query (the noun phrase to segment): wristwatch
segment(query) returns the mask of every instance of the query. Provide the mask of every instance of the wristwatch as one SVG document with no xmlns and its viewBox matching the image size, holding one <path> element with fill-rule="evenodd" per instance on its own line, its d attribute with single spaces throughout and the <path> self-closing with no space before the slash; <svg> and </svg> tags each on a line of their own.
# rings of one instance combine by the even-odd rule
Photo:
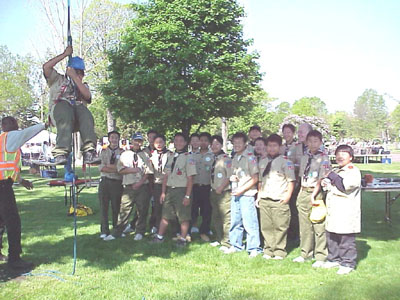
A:
<svg viewBox="0 0 400 300">
<path fill-rule="evenodd" d="M 190 199 L 190 196 L 188 195 L 183 196 L 187 199 Z"/>
</svg>

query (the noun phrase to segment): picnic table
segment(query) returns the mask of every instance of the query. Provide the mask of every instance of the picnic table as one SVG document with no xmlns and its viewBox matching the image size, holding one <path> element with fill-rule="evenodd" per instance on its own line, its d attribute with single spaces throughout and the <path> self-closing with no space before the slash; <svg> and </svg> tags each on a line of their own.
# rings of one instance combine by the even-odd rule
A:
<svg viewBox="0 0 400 300">
<path fill-rule="evenodd" d="M 368 164 L 373 161 L 378 162 L 382 162 L 383 159 L 387 159 L 391 158 L 391 154 L 354 154 L 354 160 L 358 160 L 357 159 L 361 161 L 361 159 L 364 164 Z M 329 157 L 331 162 L 335 163 L 336 159 L 336 156 L 331 154 Z"/>
<path fill-rule="evenodd" d="M 391 207 L 394 202 L 400 197 L 400 178 L 374 178 L 373 182 L 362 188 L 363 191 L 367 192 L 371 192 L 384 193 L 385 197 L 385 221 L 392 224 L 391 213 Z M 396 193 L 397 195 L 391 198 L 391 193 Z"/>
<path fill-rule="evenodd" d="M 70 206 L 72 203 L 72 195 L 73 189 L 72 182 L 63 180 L 52 180 L 47 184 L 51 187 L 64 187 L 64 201 L 66 206 L 68 202 L 68 197 L 69 199 Z M 78 197 L 82 190 L 86 188 L 95 187 L 99 186 L 99 181 L 97 180 L 83 179 L 77 179 L 76 181 L 75 179 L 76 191 L 76 201 L 78 201 Z M 68 188 L 69 190 L 69 195 L 68 192 Z"/>
</svg>

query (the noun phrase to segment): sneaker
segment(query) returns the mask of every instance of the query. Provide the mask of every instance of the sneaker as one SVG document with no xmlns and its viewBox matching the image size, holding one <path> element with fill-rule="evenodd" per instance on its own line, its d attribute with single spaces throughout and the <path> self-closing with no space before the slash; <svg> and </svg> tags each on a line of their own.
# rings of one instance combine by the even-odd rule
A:
<svg viewBox="0 0 400 300">
<path fill-rule="evenodd" d="M 323 261 L 317 261 L 313 263 L 312 266 L 314 268 L 319 268 L 324 267 L 322 266 L 326 263 Z"/>
<path fill-rule="evenodd" d="M 199 229 L 196 227 L 192 227 L 191 230 L 192 235 L 194 233 L 199 233 Z"/>
<path fill-rule="evenodd" d="M 192 240 L 190 235 L 188 234 L 187 233 L 186 240 L 187 242 L 191 242 Z"/>
<path fill-rule="evenodd" d="M 139 233 L 137 233 L 134 238 L 135 241 L 139 241 L 143 239 L 143 235 Z"/>
<path fill-rule="evenodd" d="M 132 225 L 128 224 L 123 231 L 123 233 L 128 234 L 134 232 L 134 229 L 130 226 Z"/>
<path fill-rule="evenodd" d="M 221 244 L 217 241 L 213 241 L 215 242 L 210 243 L 210 246 L 215 247 L 219 246 Z"/>
<path fill-rule="evenodd" d="M 249 257 L 249 258 L 253 258 L 257 257 L 259 253 L 258 252 L 257 250 L 252 250 L 251 252 L 250 250 Z"/>
<path fill-rule="evenodd" d="M 103 238 L 107 237 L 107 234 L 103 233 L 101 235 L 100 233 L 100 237 L 99 235 L 100 239 L 105 239 Z"/>
<path fill-rule="evenodd" d="M 262 257 L 267 260 L 272 259 L 272 256 L 268 255 L 269 254 L 264 254 Z"/>
<path fill-rule="evenodd" d="M 228 250 L 229 248 L 225 246 L 222 246 L 218 249 L 223 252 L 224 252 Z"/>
<path fill-rule="evenodd" d="M 176 242 L 177 241 L 179 241 L 177 240 L 181 238 L 181 234 L 179 233 L 177 233 L 175 237 L 172 238 L 172 240 Z"/>
<path fill-rule="evenodd" d="M 324 268 L 328 269 L 336 267 L 340 267 L 340 264 L 338 262 L 332 261 L 327 261 L 323 264 L 322 268 Z"/>
<path fill-rule="evenodd" d="M 9 260 L 7 263 L 7 267 L 14 270 L 25 270 L 32 269 L 34 266 L 34 264 L 30 262 L 24 261 L 23 259 L 19 258 L 14 260 Z"/>
<path fill-rule="evenodd" d="M 186 239 L 184 238 L 180 238 L 176 241 L 176 245 L 179 247 L 185 247 L 187 243 Z"/>
<path fill-rule="evenodd" d="M 208 233 L 208 235 L 213 235 L 213 232 L 210 230 Z"/>
<path fill-rule="evenodd" d="M 285 259 L 281 256 L 275 256 L 271 259 L 276 260 L 282 260 Z"/>
<path fill-rule="evenodd" d="M 112 235 L 111 234 L 103 238 L 104 241 L 111 241 L 117 239 Z"/>
<path fill-rule="evenodd" d="M 54 162 L 55 165 L 65 165 L 67 162 L 67 155 L 59 155 L 55 157 Z"/>
<path fill-rule="evenodd" d="M 301 256 L 298 257 L 294 259 L 293 258 L 293 262 L 304 263 L 305 261 L 305 259 Z"/>
<path fill-rule="evenodd" d="M 153 226 L 155 227 L 152 227 L 151 232 L 151 234 L 154 234 L 158 232 L 158 231 L 157 227 Z"/>
<path fill-rule="evenodd" d="M 354 270 L 354 268 L 344 266 L 340 266 L 338 271 L 337 272 L 338 275 L 344 275 L 348 274 Z"/>
<path fill-rule="evenodd" d="M 210 242 L 210 238 L 205 234 L 200 234 L 200 238 L 204 241 L 206 242 Z"/>
<path fill-rule="evenodd" d="M 236 250 L 236 248 L 232 246 L 231 247 L 226 249 L 224 252 L 226 254 L 231 254 L 236 252 L 239 250 Z"/>
<path fill-rule="evenodd" d="M 162 237 L 157 234 L 156 233 L 154 237 L 150 242 L 150 243 L 155 244 L 160 244 L 164 242 L 164 237 Z"/>
<path fill-rule="evenodd" d="M 100 164 L 101 160 L 100 158 L 95 151 L 96 150 L 91 150 L 83 153 L 83 162 L 86 164 Z"/>
</svg>

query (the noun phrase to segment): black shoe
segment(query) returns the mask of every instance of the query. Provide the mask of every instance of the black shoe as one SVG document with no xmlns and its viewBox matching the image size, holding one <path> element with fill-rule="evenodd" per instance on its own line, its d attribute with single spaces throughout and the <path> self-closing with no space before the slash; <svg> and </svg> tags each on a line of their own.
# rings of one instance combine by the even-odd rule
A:
<svg viewBox="0 0 400 300">
<path fill-rule="evenodd" d="M 54 162 L 55 165 L 65 165 L 67 162 L 67 156 L 65 155 L 59 155 L 55 157 Z"/>
<path fill-rule="evenodd" d="M 19 259 L 13 260 L 9 260 L 7 263 L 8 268 L 15 270 L 29 270 L 33 268 L 34 266 L 34 264 L 30 262 L 25 261 L 20 258 Z"/>
<path fill-rule="evenodd" d="M 85 164 L 100 164 L 101 160 L 97 155 L 97 153 L 93 150 L 82 153 L 84 154 L 83 155 L 83 160 Z"/>
</svg>

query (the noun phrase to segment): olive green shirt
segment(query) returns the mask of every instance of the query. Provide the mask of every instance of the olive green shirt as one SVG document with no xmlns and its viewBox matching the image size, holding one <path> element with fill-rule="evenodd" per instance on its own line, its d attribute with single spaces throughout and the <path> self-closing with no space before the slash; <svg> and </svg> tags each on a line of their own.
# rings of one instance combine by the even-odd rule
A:
<svg viewBox="0 0 400 300">
<path fill-rule="evenodd" d="M 167 186 L 172 187 L 187 187 L 187 177 L 192 176 L 197 174 L 196 169 L 196 163 L 192 155 L 187 152 L 180 154 L 176 152 L 169 154 L 164 173 L 168 175 Z M 172 167 L 174 157 L 176 157 L 175 164 L 173 170 Z"/>
<path fill-rule="evenodd" d="M 101 172 L 102 168 L 110 164 L 111 156 L 112 158 L 112 153 L 113 151 L 108 147 L 103 149 L 102 150 L 100 156 L 101 160 L 101 164 L 99 165 L 99 169 L 101 173 L 101 177 L 106 177 L 111 179 L 122 180 L 122 175 L 118 173 L 118 170 L 114 173 L 105 172 Z M 118 162 L 123 151 L 121 148 L 118 148 L 114 151 L 115 155 L 115 161 L 114 165 L 116 166 Z"/>
<path fill-rule="evenodd" d="M 272 161 L 271 166 L 270 172 L 265 176 L 263 176 L 263 173 L 268 164 L 272 159 L 268 157 L 260 160 L 259 165 L 259 181 L 261 184 L 261 188 L 258 193 L 258 198 L 269 198 L 275 200 L 282 200 L 285 196 L 288 188 L 289 182 L 296 181 L 294 164 L 286 157 L 280 155 Z"/>
<path fill-rule="evenodd" d="M 140 168 L 141 171 L 137 173 L 123 174 L 123 184 L 126 185 L 134 184 L 138 182 L 142 179 L 144 175 L 149 175 L 154 173 L 153 167 L 150 161 L 148 156 L 145 152 L 141 151 L 137 153 L 138 158 L 135 164 L 134 159 L 135 152 L 131 150 L 127 150 L 122 153 L 118 162 L 117 167 L 119 172 L 125 168 Z M 147 179 L 144 183 L 148 183 Z"/>
<path fill-rule="evenodd" d="M 317 151 L 319 152 L 313 155 L 309 152 L 305 155 L 302 156 L 300 166 L 299 177 L 301 177 L 301 186 L 309 188 L 312 187 L 316 187 L 317 181 L 323 178 L 328 174 L 331 169 L 330 161 L 328 155 L 321 151 Z M 310 156 L 312 156 L 310 167 L 308 172 L 304 175 L 307 165 Z"/>
<path fill-rule="evenodd" d="M 205 153 L 202 153 L 199 151 L 191 155 L 195 161 L 196 165 L 196 175 L 194 178 L 194 184 L 207 185 L 211 184 L 211 171 L 212 165 L 214 161 L 214 155 L 213 153 L 209 151 Z"/>
<path fill-rule="evenodd" d="M 244 185 L 251 180 L 252 176 L 259 173 L 257 159 L 254 154 L 246 149 L 242 154 L 236 154 L 232 160 L 232 175 L 236 175 L 240 182 L 232 182 L 232 190 L 234 190 L 236 186 L 240 187 Z M 257 194 L 257 184 L 253 186 L 242 195 L 246 196 L 253 196 Z"/>
<path fill-rule="evenodd" d="M 216 190 L 217 188 L 221 186 L 222 182 L 227 179 L 229 180 L 229 179 L 232 174 L 232 159 L 227 154 L 223 153 L 215 157 L 215 161 L 214 172 L 212 172 L 212 176 L 211 185 L 212 189 Z M 229 184 L 225 187 L 224 191 L 230 190 L 230 184 Z"/>
</svg>

